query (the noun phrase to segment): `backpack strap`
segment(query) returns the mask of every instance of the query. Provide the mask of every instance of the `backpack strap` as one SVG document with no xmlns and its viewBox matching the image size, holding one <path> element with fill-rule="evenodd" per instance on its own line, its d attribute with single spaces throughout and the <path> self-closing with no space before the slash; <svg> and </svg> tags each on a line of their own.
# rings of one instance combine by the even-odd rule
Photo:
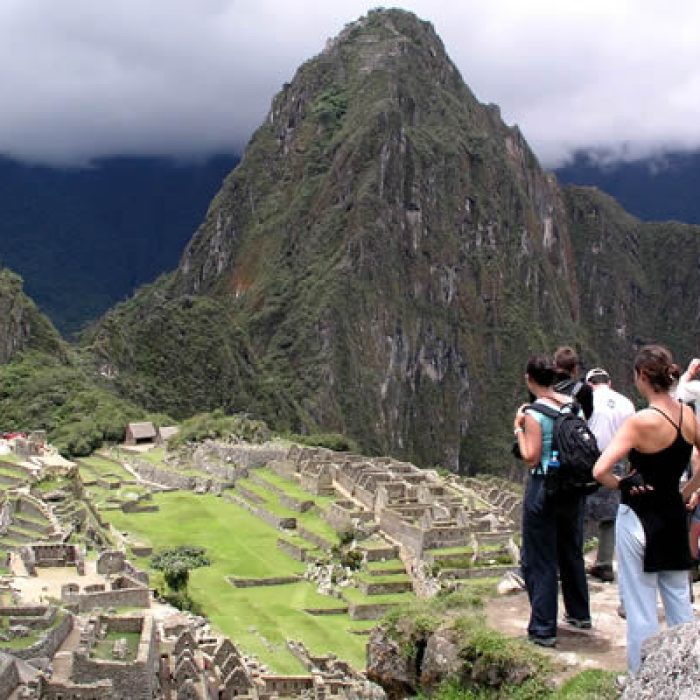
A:
<svg viewBox="0 0 700 700">
<path fill-rule="evenodd" d="M 558 410 L 556 409 L 541 403 L 531 403 L 528 407 L 549 418 L 555 419 L 561 413 L 573 413 L 576 417 L 581 409 L 577 401 L 570 401 L 561 405 Z"/>
<path fill-rule="evenodd" d="M 552 419 L 556 419 L 560 415 L 560 411 L 552 408 L 543 404 L 533 403 L 529 405 L 529 409 L 534 410 Z"/>
</svg>

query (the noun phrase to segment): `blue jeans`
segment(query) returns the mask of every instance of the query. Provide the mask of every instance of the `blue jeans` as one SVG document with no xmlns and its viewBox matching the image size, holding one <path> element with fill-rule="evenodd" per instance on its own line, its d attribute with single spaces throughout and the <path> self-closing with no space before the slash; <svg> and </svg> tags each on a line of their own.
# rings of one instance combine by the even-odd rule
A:
<svg viewBox="0 0 700 700">
<path fill-rule="evenodd" d="M 644 641 L 658 632 L 659 628 L 657 610 L 657 589 L 661 593 L 667 624 L 673 626 L 693 620 L 693 612 L 690 601 L 688 573 L 684 570 L 647 573 L 643 569 L 645 545 L 645 536 L 642 524 L 635 512 L 628 505 L 619 505 L 616 525 L 616 542 L 618 557 L 618 571 L 620 591 L 624 602 L 627 621 L 627 655 L 629 672 L 636 673 L 641 661 L 641 646 Z"/>
<path fill-rule="evenodd" d="M 558 596 L 558 572 L 561 578 L 562 594 L 567 615 L 578 620 L 590 620 L 589 597 L 583 555 L 583 533 L 584 499 L 580 498 L 559 504 L 553 503 L 545 498 L 543 477 L 530 475 L 524 496 L 522 528 L 523 538 L 521 557 L 522 570 L 531 606 L 531 615 L 528 627 L 528 634 L 538 637 L 555 637 L 557 632 Z"/>
</svg>

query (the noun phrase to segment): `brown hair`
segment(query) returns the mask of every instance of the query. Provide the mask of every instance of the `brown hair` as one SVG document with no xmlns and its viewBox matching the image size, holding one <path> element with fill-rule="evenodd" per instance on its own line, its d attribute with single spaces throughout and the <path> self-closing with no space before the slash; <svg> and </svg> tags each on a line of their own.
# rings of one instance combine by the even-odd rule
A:
<svg viewBox="0 0 700 700">
<path fill-rule="evenodd" d="M 554 384 L 556 373 L 555 368 L 549 355 L 543 354 L 536 354 L 529 357 L 526 368 L 527 375 L 536 383 L 541 386 L 548 387 Z"/>
<path fill-rule="evenodd" d="M 572 376 L 578 363 L 578 356 L 575 350 L 569 346 L 562 346 L 557 349 L 554 354 L 554 363 L 557 369 L 558 369 Z"/>
<path fill-rule="evenodd" d="M 635 359 L 634 368 L 636 372 L 646 377 L 652 387 L 657 391 L 668 391 L 675 381 L 679 379 L 681 373 L 678 365 L 674 363 L 670 351 L 665 347 L 658 345 L 647 345 L 640 349 Z"/>
</svg>

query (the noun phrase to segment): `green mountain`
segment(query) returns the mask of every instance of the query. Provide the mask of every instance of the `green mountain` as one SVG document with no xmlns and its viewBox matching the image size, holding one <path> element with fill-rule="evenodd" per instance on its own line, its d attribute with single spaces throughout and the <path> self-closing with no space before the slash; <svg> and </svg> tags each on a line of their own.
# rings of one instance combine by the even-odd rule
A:
<svg viewBox="0 0 700 700">
<path fill-rule="evenodd" d="M 431 25 L 401 10 L 376 10 L 349 26 L 316 57 L 304 64 L 274 99 L 269 114 L 251 140 L 240 164 L 227 178 L 175 270 L 107 314 L 88 338 L 91 350 L 119 391 L 153 409 L 179 416 L 216 407 L 254 412 L 276 428 L 341 432 L 355 439 L 364 450 L 467 471 L 503 470 L 513 408 L 526 398 L 522 378 L 526 355 L 565 342 L 579 346 L 585 361 L 609 363 L 615 377 L 626 377 L 634 346 L 646 339 L 665 340 L 686 354 L 698 341 L 697 286 L 699 228 L 639 223 L 598 191 L 579 188 L 562 190 L 553 176 L 543 171 L 517 128 L 504 125 L 497 107 L 479 103 L 462 79 Z"/>
<path fill-rule="evenodd" d="M 148 416 L 143 409 L 126 399 L 116 396 L 113 387 L 107 384 L 95 369 L 94 361 L 63 341 L 49 319 L 39 312 L 34 302 L 24 293 L 22 278 L 6 268 L 0 268 L 0 431 L 46 429 L 51 442 L 66 456 L 88 454 L 105 440 L 118 441 L 122 439 L 127 422 L 148 418 L 162 424 L 172 421 L 166 416 Z"/>
<path fill-rule="evenodd" d="M 58 333 L 51 323 L 37 308 L 35 304 L 24 292 L 22 278 L 7 268 L 0 265 L 0 365 L 7 363 L 14 357 L 27 349 L 43 351 L 55 355 L 62 355 L 64 351 L 63 344 Z"/>
</svg>

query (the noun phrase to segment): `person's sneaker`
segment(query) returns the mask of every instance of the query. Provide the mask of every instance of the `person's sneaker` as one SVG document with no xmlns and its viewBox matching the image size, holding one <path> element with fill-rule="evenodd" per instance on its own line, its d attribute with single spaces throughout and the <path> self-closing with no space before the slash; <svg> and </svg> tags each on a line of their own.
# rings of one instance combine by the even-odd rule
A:
<svg viewBox="0 0 700 700">
<path fill-rule="evenodd" d="M 526 590 L 526 585 L 522 573 L 521 569 L 516 569 L 509 572 L 510 577 L 521 589 Z"/>
<path fill-rule="evenodd" d="M 547 648 L 553 648 L 556 646 L 557 638 L 555 637 L 541 637 L 533 635 L 528 635 L 528 641 L 539 646 Z"/>
<path fill-rule="evenodd" d="M 606 566 L 592 565 L 586 568 L 586 572 L 587 574 L 604 582 L 610 582 L 614 581 L 614 575 L 613 570 L 611 566 Z"/>
<path fill-rule="evenodd" d="M 578 629 L 592 629 L 592 621 L 589 619 L 579 619 L 566 615 L 564 619 L 566 623 Z"/>
</svg>

